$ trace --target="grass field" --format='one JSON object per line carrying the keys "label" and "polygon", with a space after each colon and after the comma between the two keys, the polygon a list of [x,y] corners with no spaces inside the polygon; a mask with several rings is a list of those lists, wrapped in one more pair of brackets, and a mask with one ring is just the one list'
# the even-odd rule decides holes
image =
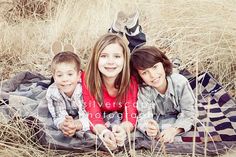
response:
{"label": "grass field", "polygon": [[[105,33],[110,26],[117,12],[122,10],[129,14],[136,10],[140,11],[140,23],[147,36],[147,44],[156,46],[167,54],[168,57],[172,58],[179,57],[182,61],[181,68],[186,68],[196,75],[202,71],[210,71],[214,76],[233,97],[236,97],[236,33],[236,0],[133,0],[96,0],[0,0],[0,80],[8,79],[21,71],[36,71],[46,76],[50,76],[49,64],[53,54],[50,49],[53,41],[61,41],[65,44],[73,44],[82,60],[82,67],[84,68],[87,62],[91,49],[98,37]],[[57,156],[64,153],[41,149],[37,145],[33,140],[28,138],[32,136],[31,132],[25,129],[26,127],[20,121],[19,124],[10,124],[6,125],[0,124],[0,156]],[[138,152],[136,156],[151,156],[149,152]],[[97,156],[94,153],[82,154],[85,156]],[[98,152],[98,156],[106,156],[106,154]],[[64,156],[74,156],[67,152]]]}

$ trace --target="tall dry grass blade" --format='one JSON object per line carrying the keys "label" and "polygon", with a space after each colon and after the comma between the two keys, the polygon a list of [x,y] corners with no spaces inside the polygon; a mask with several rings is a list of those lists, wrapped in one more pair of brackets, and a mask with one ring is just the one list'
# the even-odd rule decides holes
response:
{"label": "tall dry grass blade", "polygon": [[[102,137],[98,137],[100,136],[97,134],[96,134],[97,138],[101,138],[100,139],[104,145],[105,146],[112,157],[115,157],[114,152],[113,154],[111,150],[104,141]],[[98,131],[96,129],[92,123],[93,122],[89,121],[90,125],[95,129],[95,132],[98,133]]]}
{"label": "tall dry grass blade", "polygon": [[[197,125],[196,126],[197,122],[195,120],[194,124],[194,128],[193,139],[192,156],[193,157],[195,156],[196,147],[195,149],[196,141]],[[197,82],[198,78],[198,55],[197,53],[196,60],[196,76],[195,74],[196,79],[196,83],[195,85],[196,87],[195,96],[197,100],[198,94],[198,80]],[[195,104],[195,110],[196,114],[195,115],[195,119],[197,119],[198,115],[198,103],[196,99]]]}
{"label": "tall dry grass blade", "polygon": [[206,98],[208,99],[207,103],[208,101],[207,108],[207,114],[206,119],[207,117],[206,125],[206,129],[204,133],[204,156],[206,157],[207,155],[207,148],[208,138],[209,128],[208,130],[209,124],[209,120],[210,106],[210,97]]}
{"label": "tall dry grass blade", "polygon": [[[232,0],[217,0],[213,1],[209,0],[200,1],[192,0],[178,0],[174,1],[170,0],[130,0],[129,2],[124,0],[116,1],[101,0],[89,4],[87,0],[61,0],[57,1],[53,0],[49,0],[49,8],[53,8],[40,17],[37,11],[40,7],[36,5],[35,10],[27,12],[30,16],[23,18],[14,15],[12,11],[6,19],[6,14],[13,5],[10,0],[0,4],[0,64],[1,80],[7,79],[19,72],[24,71],[36,71],[46,76],[50,76],[49,64],[53,55],[50,52],[50,47],[53,41],[59,40],[64,42],[71,41],[75,47],[84,67],[88,60],[88,57],[94,44],[98,37],[105,33],[110,26],[114,18],[116,12],[120,10],[131,11],[133,6],[140,12],[140,23],[147,36],[147,44],[154,45],[166,52],[168,57],[178,57],[182,60],[183,64],[180,68],[188,68],[196,77],[200,71],[207,71],[212,73],[214,77],[220,82],[226,91],[230,91],[230,95],[236,98],[236,70],[235,66],[236,54],[236,31],[235,27],[236,19],[236,3]],[[7,151],[11,156],[22,155],[16,152],[13,154],[6,149],[0,150],[6,155]],[[36,154],[36,156],[49,156],[48,151]],[[15,138],[19,139],[17,133]],[[197,54],[198,61],[195,60]],[[8,141],[13,139],[4,139]],[[193,153],[195,152],[195,148],[193,148]]]}

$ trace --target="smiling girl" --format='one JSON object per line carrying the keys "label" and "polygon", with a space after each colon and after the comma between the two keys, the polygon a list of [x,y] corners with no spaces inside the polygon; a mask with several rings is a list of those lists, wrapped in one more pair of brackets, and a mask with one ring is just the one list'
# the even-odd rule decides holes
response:
{"label": "smiling girl", "polygon": [[[89,114],[89,118],[92,124],[91,130],[102,138],[106,145],[111,149],[116,149],[117,145],[122,146],[126,138],[126,133],[133,131],[134,127],[136,123],[136,116],[137,112],[136,105],[138,86],[134,78],[130,76],[129,58],[129,54],[127,46],[123,39],[119,36],[115,34],[109,33],[99,38],[95,45],[90,59],[87,65],[87,68],[85,72],[82,77],[83,86],[83,96],[86,109]],[[106,114],[112,113],[117,111],[121,116],[121,123],[115,125],[109,126],[105,125],[104,119]]]}

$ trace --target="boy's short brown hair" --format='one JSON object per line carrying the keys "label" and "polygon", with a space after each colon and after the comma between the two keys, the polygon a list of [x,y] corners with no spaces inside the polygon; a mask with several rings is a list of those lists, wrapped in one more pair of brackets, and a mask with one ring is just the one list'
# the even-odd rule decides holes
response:
{"label": "boy's short brown hair", "polygon": [[57,64],[64,63],[71,63],[75,64],[78,72],[80,71],[81,64],[80,59],[77,54],[74,53],[69,51],[64,51],[66,52],[61,52],[55,55],[52,61],[51,65],[51,69],[52,73],[55,73],[55,68]]}
{"label": "boy's short brown hair", "polygon": [[130,60],[131,65],[131,69],[132,73],[137,79],[139,84],[141,84],[144,82],[140,76],[139,75],[137,70],[142,70],[153,67],[156,63],[161,62],[163,65],[165,72],[167,76],[171,74],[172,72],[172,64],[165,54],[153,46],[141,46],[133,51],[131,55],[131,62]]}

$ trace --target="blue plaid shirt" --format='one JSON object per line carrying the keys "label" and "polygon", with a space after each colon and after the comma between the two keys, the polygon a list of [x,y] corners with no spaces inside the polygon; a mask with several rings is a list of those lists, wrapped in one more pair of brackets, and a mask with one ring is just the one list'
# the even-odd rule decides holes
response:
{"label": "blue plaid shirt", "polygon": [[59,91],[55,83],[53,83],[53,84],[49,86],[48,91],[47,89],[46,99],[48,103],[48,108],[50,113],[51,113],[53,120],[55,126],[59,129],[59,124],[63,122],[64,120],[66,115],[70,115],[70,116],[74,117],[78,116],[80,121],[81,122],[83,127],[82,130],[87,131],[85,130],[89,130],[89,121],[87,112],[85,110],[83,103],[82,92],[82,88],[81,83],[78,83],[71,98],[70,98],[64,94],[65,93]]}
{"label": "blue plaid shirt", "polygon": [[138,128],[145,132],[146,128],[146,121],[150,119],[154,119],[154,117],[157,121],[159,116],[166,115],[176,115],[177,118],[173,127],[179,128],[183,128],[185,132],[190,130],[194,122],[195,112],[195,108],[194,108],[196,101],[195,97],[188,81],[185,77],[179,74],[174,73],[167,77],[167,81],[168,85],[167,90],[164,94],[159,93],[154,87],[148,86],[143,87],[139,87],[137,107],[139,113],[138,122]]}

